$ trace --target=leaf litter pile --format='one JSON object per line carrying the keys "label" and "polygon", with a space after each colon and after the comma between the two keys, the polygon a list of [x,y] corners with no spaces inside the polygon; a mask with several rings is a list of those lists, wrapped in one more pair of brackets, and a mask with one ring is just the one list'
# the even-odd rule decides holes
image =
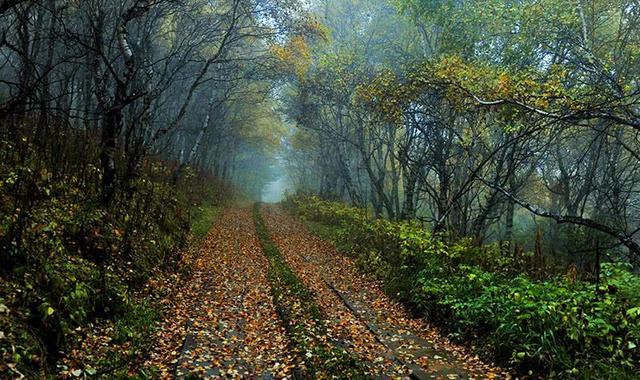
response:
{"label": "leaf litter pile", "polygon": [[158,330],[157,342],[148,364],[159,368],[162,378],[377,378],[458,379],[509,378],[507,373],[481,361],[464,349],[451,343],[422,320],[413,318],[399,305],[383,294],[379,283],[357,271],[354,262],[337,252],[334,246],[310,233],[304,224],[278,207],[255,205],[253,212],[248,208],[230,208],[225,210],[213,227],[203,245],[190,260],[193,268],[192,276],[184,282],[172,284],[174,291],[164,300],[166,309],[171,311]]}

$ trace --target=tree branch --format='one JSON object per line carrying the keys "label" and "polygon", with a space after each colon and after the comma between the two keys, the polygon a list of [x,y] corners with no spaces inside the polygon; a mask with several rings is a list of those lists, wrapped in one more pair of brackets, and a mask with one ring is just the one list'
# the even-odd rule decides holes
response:
{"label": "tree branch", "polygon": [[606,234],[618,240],[623,245],[629,249],[635,256],[640,257],[640,245],[633,238],[633,233],[629,234],[588,218],[578,216],[564,215],[552,212],[538,207],[520,199],[508,191],[497,184],[493,184],[476,175],[479,180],[487,186],[500,192],[517,204],[538,216],[555,220],[559,224],[571,224],[583,226],[593,229]]}

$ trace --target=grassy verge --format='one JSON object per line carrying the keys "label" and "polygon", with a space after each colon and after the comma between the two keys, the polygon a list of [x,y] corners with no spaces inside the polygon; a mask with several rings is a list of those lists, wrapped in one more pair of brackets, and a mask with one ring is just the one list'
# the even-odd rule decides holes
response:
{"label": "grassy verge", "polygon": [[191,228],[193,239],[195,244],[201,243],[206,237],[213,224],[222,210],[222,207],[217,205],[213,205],[209,203],[205,203],[197,208],[194,212],[191,223]]}
{"label": "grassy verge", "polygon": [[366,378],[362,366],[354,356],[341,349],[334,347],[326,340],[326,327],[323,322],[326,319],[313,300],[313,296],[287,264],[278,249],[272,241],[260,213],[260,205],[256,203],[253,212],[257,232],[263,251],[270,263],[268,274],[276,309],[284,323],[293,345],[294,350],[302,367],[307,371],[306,375],[312,378]]}

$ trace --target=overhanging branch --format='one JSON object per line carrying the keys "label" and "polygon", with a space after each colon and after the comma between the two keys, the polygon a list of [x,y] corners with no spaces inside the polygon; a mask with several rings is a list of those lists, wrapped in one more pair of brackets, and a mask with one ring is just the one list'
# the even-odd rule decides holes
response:
{"label": "overhanging branch", "polygon": [[633,233],[629,234],[604,224],[588,218],[577,216],[559,214],[538,207],[518,198],[513,194],[502,187],[496,184],[491,183],[476,175],[479,180],[487,186],[501,193],[518,205],[526,209],[532,213],[538,216],[555,220],[559,224],[573,224],[587,227],[606,234],[616,239],[637,257],[640,257],[640,245],[633,238]]}

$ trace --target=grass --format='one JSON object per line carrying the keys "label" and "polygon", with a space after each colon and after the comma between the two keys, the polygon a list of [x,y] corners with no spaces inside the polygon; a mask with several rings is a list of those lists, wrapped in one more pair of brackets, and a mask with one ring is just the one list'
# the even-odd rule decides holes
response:
{"label": "grass", "polygon": [[192,218],[191,224],[191,228],[194,241],[196,244],[202,242],[206,237],[214,222],[220,214],[222,207],[217,205],[203,204],[196,209]]}

